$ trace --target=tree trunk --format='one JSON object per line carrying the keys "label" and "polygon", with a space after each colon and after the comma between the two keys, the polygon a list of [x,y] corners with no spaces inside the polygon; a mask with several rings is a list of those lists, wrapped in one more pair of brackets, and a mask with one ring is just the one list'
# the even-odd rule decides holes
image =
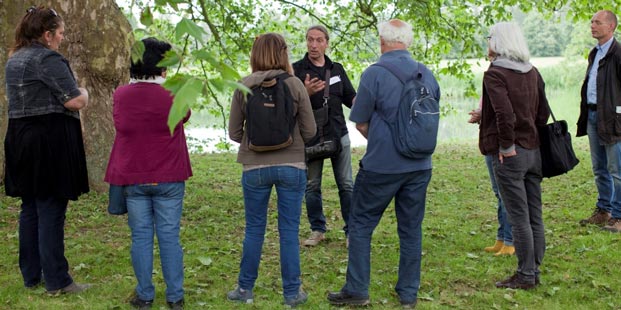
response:
{"label": "tree trunk", "polygon": [[[89,105],[80,112],[91,189],[102,192],[108,189],[103,179],[114,137],[114,130],[112,116],[112,95],[115,88],[129,80],[129,55],[131,44],[131,26],[122,12],[113,0],[51,0],[43,5],[55,9],[65,22],[65,39],[61,45],[60,53],[68,59],[80,87],[86,88],[89,92]],[[5,46],[13,46],[15,27],[33,2],[20,0],[0,0],[0,45]],[[3,140],[6,132],[7,118],[7,108],[4,69],[8,55],[8,49],[0,49],[0,64],[2,69],[0,75],[0,136]],[[0,176],[4,176],[4,148],[0,152]]]}

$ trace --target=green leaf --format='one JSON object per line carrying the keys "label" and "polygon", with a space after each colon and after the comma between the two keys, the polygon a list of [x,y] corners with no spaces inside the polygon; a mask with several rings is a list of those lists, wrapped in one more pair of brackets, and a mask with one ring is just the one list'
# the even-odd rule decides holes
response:
{"label": "green leaf", "polygon": [[168,90],[173,94],[176,94],[187,81],[188,79],[189,78],[184,75],[180,74],[176,74],[176,75],[168,77],[162,86]]}
{"label": "green leaf", "polygon": [[228,80],[237,80],[241,79],[241,77],[237,71],[232,67],[225,63],[221,62],[218,68],[223,79]]}
{"label": "green leaf", "polygon": [[204,30],[200,27],[192,20],[186,18],[182,18],[182,20],[178,22],[175,28],[175,34],[177,40],[181,39],[185,34],[188,34],[196,39],[202,43],[204,42],[203,35],[205,34]]}
{"label": "green leaf", "polygon": [[156,65],[159,67],[169,67],[173,66],[177,64],[181,61],[181,59],[178,54],[174,51],[173,50],[169,50],[164,54],[164,58]]}
{"label": "green leaf", "polygon": [[146,7],[146,9],[142,11],[141,15],[140,16],[140,22],[147,27],[151,26],[153,23],[153,16],[150,7]]}
{"label": "green leaf", "polygon": [[193,51],[192,54],[195,58],[199,60],[203,60],[207,61],[210,65],[214,67],[218,67],[219,63],[217,59],[211,53],[204,49],[200,49],[202,50]]}
{"label": "green leaf", "polygon": [[144,43],[140,40],[136,40],[132,46],[131,51],[131,59],[133,63],[137,63],[141,61],[144,53],[145,49]]}
{"label": "green leaf", "polygon": [[172,136],[172,134],[176,126],[186,115],[189,110],[190,104],[197,101],[202,92],[204,82],[196,78],[189,78],[174,95],[173,105],[172,106],[168,118],[168,125]]}

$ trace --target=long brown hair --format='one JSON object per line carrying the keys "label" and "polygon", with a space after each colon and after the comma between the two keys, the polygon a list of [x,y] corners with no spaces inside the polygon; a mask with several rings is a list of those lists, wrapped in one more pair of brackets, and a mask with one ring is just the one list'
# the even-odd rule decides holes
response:
{"label": "long brown hair", "polygon": [[283,36],[276,33],[266,33],[261,35],[256,38],[251,51],[250,61],[252,72],[260,71],[264,71],[276,69],[281,69],[293,75],[293,70],[288,59],[287,45]]}
{"label": "long brown hair", "polygon": [[63,23],[63,19],[58,14],[55,10],[42,6],[36,7],[32,6],[28,10],[17,26],[15,32],[15,41],[10,51],[11,54],[22,48],[30,46],[38,42],[44,43],[40,41],[45,32],[48,31],[54,33],[59,26]]}

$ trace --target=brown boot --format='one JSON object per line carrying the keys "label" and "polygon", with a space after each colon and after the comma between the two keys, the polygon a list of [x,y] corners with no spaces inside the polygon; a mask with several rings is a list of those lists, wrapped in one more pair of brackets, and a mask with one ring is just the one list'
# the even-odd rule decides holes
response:
{"label": "brown boot", "polygon": [[495,244],[494,245],[489,247],[485,247],[484,250],[486,252],[496,253],[497,252],[504,246],[504,242],[501,240],[496,240]]}
{"label": "brown boot", "polygon": [[607,230],[608,231],[617,233],[621,232],[621,219],[611,218],[606,226],[602,227],[603,230]]}
{"label": "brown boot", "polygon": [[586,219],[584,219],[580,221],[580,225],[585,226],[588,224],[593,224],[599,226],[605,226],[611,217],[611,214],[608,212],[602,209],[598,208],[596,208],[590,217]]}

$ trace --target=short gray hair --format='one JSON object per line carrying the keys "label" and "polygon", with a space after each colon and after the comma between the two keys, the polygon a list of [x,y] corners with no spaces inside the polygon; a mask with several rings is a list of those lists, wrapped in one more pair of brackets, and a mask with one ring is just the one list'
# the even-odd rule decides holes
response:
{"label": "short gray hair", "polygon": [[413,40],[413,33],[411,25],[403,21],[397,19],[393,19],[389,21],[382,22],[378,25],[378,29],[379,35],[387,44],[402,43],[408,48],[411,44]]}
{"label": "short gray hair", "polygon": [[519,62],[528,62],[530,57],[529,49],[523,34],[519,26],[513,22],[501,22],[492,26],[490,30],[489,41],[489,47],[496,55],[503,56],[509,59]]}

